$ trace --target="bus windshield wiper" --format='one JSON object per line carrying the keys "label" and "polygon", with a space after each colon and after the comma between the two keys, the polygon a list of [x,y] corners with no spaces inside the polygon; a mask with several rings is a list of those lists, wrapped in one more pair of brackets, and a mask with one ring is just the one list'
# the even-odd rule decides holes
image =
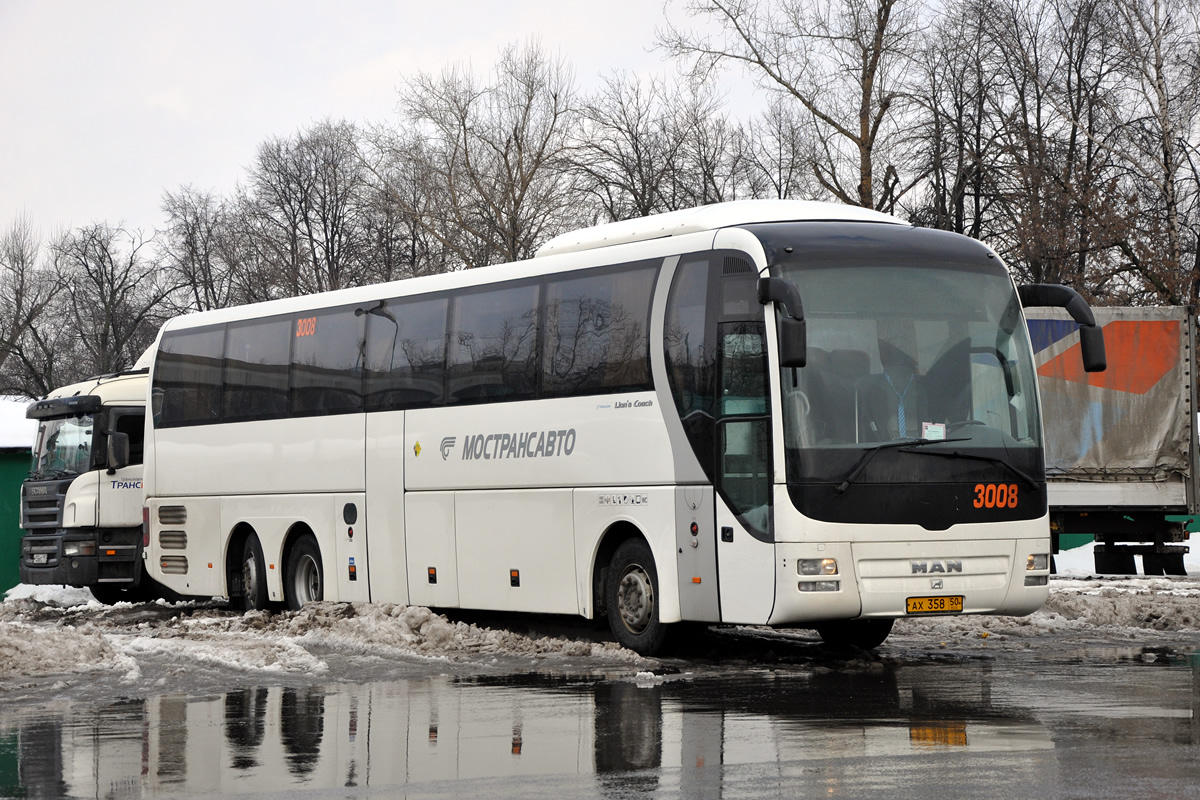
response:
{"label": "bus windshield wiper", "polygon": [[1040,488],[1034,478],[1005,459],[995,456],[971,453],[957,450],[943,451],[914,451],[913,452],[924,455],[935,455],[950,458],[960,458],[987,462],[1002,465],[1022,480],[1031,488],[1035,490]]}
{"label": "bus windshield wiper", "polygon": [[951,442],[970,441],[969,437],[946,439],[906,439],[879,444],[865,450],[855,465],[842,481],[834,489],[835,493],[840,495],[845,492],[861,473],[876,453],[884,449],[911,447],[915,448],[935,444]]}

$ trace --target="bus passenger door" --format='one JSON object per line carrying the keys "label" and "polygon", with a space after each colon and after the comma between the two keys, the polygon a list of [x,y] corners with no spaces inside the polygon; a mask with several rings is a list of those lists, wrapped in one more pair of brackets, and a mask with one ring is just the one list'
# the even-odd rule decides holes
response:
{"label": "bus passenger door", "polygon": [[715,515],[722,622],[765,625],[773,609],[775,594],[774,548],[771,524],[771,421],[767,396],[765,330],[762,322],[728,322],[719,324],[719,398],[716,424]]}

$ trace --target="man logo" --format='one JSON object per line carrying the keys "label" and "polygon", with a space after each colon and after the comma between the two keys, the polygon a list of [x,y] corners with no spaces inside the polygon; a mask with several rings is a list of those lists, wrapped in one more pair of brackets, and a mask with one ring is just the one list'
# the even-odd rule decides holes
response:
{"label": "man logo", "polygon": [[450,452],[455,445],[456,437],[450,436],[442,439],[440,446],[440,450],[443,460],[447,460]]}
{"label": "man logo", "polygon": [[960,560],[948,560],[944,561],[914,561],[910,562],[912,574],[959,573],[963,573],[963,562]]}

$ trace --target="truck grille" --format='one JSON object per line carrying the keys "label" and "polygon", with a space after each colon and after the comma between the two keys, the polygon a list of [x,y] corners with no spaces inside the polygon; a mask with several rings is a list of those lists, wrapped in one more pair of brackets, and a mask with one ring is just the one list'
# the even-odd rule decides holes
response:
{"label": "truck grille", "polygon": [[69,478],[64,480],[28,481],[23,485],[21,495],[21,527],[27,530],[54,529],[62,527],[62,516],[66,492],[74,478]]}

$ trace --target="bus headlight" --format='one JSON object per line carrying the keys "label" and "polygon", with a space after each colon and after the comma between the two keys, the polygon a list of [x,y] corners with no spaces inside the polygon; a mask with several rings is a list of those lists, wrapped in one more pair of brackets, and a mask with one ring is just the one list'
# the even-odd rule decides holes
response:
{"label": "bus headlight", "polygon": [[1049,567],[1049,554],[1032,554],[1027,557],[1027,570],[1047,570]]}
{"label": "bus headlight", "polygon": [[838,569],[836,559],[828,558],[823,559],[804,559],[798,561],[798,573],[802,575],[812,576],[817,575],[834,575],[838,574]]}
{"label": "bus headlight", "polygon": [[79,556],[95,556],[96,548],[95,542],[89,541],[69,541],[63,543],[63,550],[64,556],[70,557]]}
{"label": "bus headlight", "polygon": [[802,581],[797,583],[799,592],[836,592],[840,591],[840,581]]}

